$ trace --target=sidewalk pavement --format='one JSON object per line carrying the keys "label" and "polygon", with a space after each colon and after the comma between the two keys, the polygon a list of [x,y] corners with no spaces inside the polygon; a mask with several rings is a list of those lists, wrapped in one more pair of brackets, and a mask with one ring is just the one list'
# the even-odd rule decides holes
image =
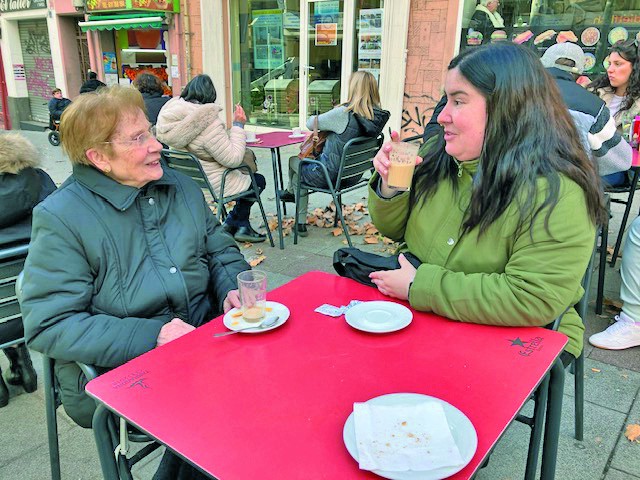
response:
{"label": "sidewalk pavement", "polygon": [[[640,347],[617,352],[596,349],[586,345],[585,388],[585,441],[579,442],[573,438],[574,412],[573,375],[567,374],[556,479],[561,480],[607,480],[640,479],[640,443],[632,443],[624,437],[626,425],[640,422]],[[9,405],[0,411],[0,479],[50,479],[40,355],[33,352],[33,361],[40,375],[38,392],[26,394],[18,388],[10,387],[12,396]],[[258,267],[268,273],[269,289],[275,288],[310,270],[332,271],[332,255],[335,250],[343,246],[344,235],[333,236],[330,229],[310,227],[308,237],[300,239],[294,247],[292,235],[285,237],[285,249],[272,248],[266,243],[240,247],[247,258],[265,257]],[[59,408],[58,417],[63,479],[95,480],[102,478],[92,432],[78,427]],[[529,428],[516,422],[509,427],[490,458],[489,465],[476,475],[478,480],[507,480],[523,478],[528,441]],[[43,167],[59,185],[70,173],[70,164],[64,157],[60,148],[50,146],[43,132],[22,132],[34,142],[43,156]],[[256,148],[259,168],[267,179],[267,189],[262,195],[267,213],[275,213],[274,193],[269,152]],[[609,312],[607,316],[596,316],[592,299],[586,323],[586,336],[605,328],[615,312]],[[614,269],[607,266],[605,296],[619,303],[619,261]],[[157,452],[134,469],[134,479],[150,479],[157,466],[161,452]],[[619,227],[622,207],[615,205],[608,244],[614,244]],[[362,188],[344,197],[344,204],[366,202],[366,189]],[[326,207],[331,199],[327,195],[315,194],[310,197],[310,209]],[[353,245],[380,254],[385,246],[364,244],[363,236],[355,236]],[[283,161],[298,151],[294,146],[281,149]],[[261,224],[257,208],[251,213],[254,228]],[[4,355],[0,355],[0,367],[6,371],[8,363]],[[590,298],[595,299],[595,275]],[[293,205],[288,205],[288,217],[292,216]]]}

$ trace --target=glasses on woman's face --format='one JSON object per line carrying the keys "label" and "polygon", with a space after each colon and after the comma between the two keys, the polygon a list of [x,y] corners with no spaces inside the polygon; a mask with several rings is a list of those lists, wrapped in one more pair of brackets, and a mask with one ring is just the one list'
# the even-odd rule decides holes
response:
{"label": "glasses on woman's face", "polygon": [[137,135],[132,139],[120,139],[108,141],[102,143],[109,144],[122,144],[131,146],[136,147],[143,147],[148,143],[151,138],[155,139],[152,125],[148,130]]}

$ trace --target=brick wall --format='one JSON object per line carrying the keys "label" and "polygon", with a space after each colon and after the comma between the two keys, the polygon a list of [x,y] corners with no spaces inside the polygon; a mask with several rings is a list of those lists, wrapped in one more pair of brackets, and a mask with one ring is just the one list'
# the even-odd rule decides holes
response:
{"label": "brick wall", "polygon": [[[190,38],[191,42],[190,52],[191,54],[191,68],[188,77],[190,79],[199,74],[203,73],[202,44],[202,38],[201,34],[202,30],[201,21],[201,7],[200,0],[182,0],[181,5],[182,13],[186,12],[184,6],[186,2],[188,5]],[[183,43],[183,49],[185,44]]]}
{"label": "brick wall", "polygon": [[405,137],[421,134],[433,111],[434,107],[441,95],[442,84],[447,65],[451,58],[457,34],[455,30],[458,0],[413,0],[411,4],[407,44],[408,49],[401,133]]}

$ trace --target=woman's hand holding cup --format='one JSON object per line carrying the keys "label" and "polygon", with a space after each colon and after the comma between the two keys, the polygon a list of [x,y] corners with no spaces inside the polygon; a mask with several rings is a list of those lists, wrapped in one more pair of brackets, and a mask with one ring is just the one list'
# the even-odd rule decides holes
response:
{"label": "woman's hand holding cup", "polygon": [[[391,142],[386,142],[378,152],[374,158],[373,165],[375,169],[378,173],[381,179],[380,190],[381,196],[389,198],[391,197],[399,190],[395,184],[393,187],[389,185],[389,171],[392,166],[391,153],[395,145],[401,144],[398,132],[391,132]],[[422,158],[417,156],[416,155],[415,166],[422,162]],[[412,144],[403,144],[404,148],[409,146]]]}

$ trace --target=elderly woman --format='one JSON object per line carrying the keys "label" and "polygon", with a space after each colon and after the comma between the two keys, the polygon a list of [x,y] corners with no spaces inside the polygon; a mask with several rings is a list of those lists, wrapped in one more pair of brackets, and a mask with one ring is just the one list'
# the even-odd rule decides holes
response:
{"label": "elderly woman", "polygon": [[583,296],[581,281],[593,249],[596,224],[605,219],[601,183],[593,163],[586,154],[574,124],[555,84],[547,74],[537,57],[529,50],[513,44],[498,44],[464,52],[451,61],[445,80],[446,105],[437,118],[444,131],[430,140],[425,160],[417,167],[410,192],[397,192],[388,186],[389,145],[385,145],[373,161],[377,174],[372,180],[369,201],[371,216],[380,233],[405,243],[403,248],[418,257],[422,263],[417,269],[401,256],[399,269],[370,275],[382,294],[408,301],[417,310],[430,311],[457,321],[491,325],[546,326],[564,312],[559,329],[570,338],[561,358],[566,365],[579,355],[583,347],[584,325],[572,306]]}
{"label": "elderly woman", "polygon": [[65,111],[61,131],[63,147],[73,163],[73,173],[59,189],[34,209],[32,243],[25,266],[22,307],[27,342],[30,347],[55,359],[55,370],[65,410],[81,426],[90,427],[95,403],[84,394],[85,379],[74,361],[92,364],[101,369],[113,368],[141,354],[190,332],[218,314],[239,305],[236,280],[237,274],[249,268],[233,239],[223,230],[208,207],[200,189],[192,180],[172,170],[164,170],[160,162],[161,145],[150,132],[140,93],[133,88],[113,87],[82,95]]}
{"label": "elderly woman", "polygon": [[500,14],[497,10],[500,4],[499,0],[480,0],[469,23],[470,31],[480,32],[482,35],[482,43],[485,44],[491,42],[491,36],[494,31],[502,31],[505,27],[504,21]]}
{"label": "elderly woman", "polygon": [[[212,81],[208,75],[198,75],[187,84],[179,97],[171,99],[160,112],[156,126],[157,139],[177,150],[186,150],[197,156],[213,188],[220,195],[223,174],[227,172],[225,183],[224,196],[237,194],[251,189],[251,176],[242,170],[228,170],[246,164],[256,171],[255,154],[246,148],[246,136],[244,130],[246,116],[243,109],[238,105],[234,113],[233,125],[228,131],[220,118],[221,107],[215,104],[217,94]],[[264,242],[267,236],[254,230],[249,221],[251,208],[256,199],[245,197],[238,200],[234,208],[227,217],[223,226],[239,242]],[[260,192],[266,187],[265,177],[256,173],[255,179]]]}

